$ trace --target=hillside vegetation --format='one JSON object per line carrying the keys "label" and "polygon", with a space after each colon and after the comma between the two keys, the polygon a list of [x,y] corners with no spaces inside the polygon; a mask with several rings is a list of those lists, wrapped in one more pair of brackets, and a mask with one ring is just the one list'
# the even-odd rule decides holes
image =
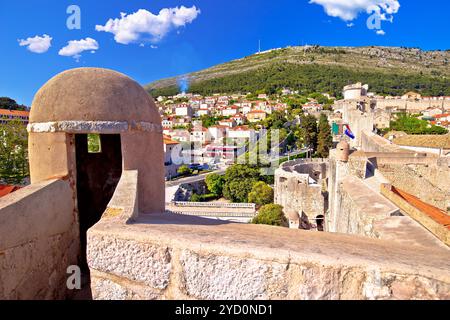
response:
{"label": "hillside vegetation", "polygon": [[418,49],[378,47],[362,47],[358,48],[342,47],[328,47],[310,46],[308,47],[292,47],[273,50],[226,63],[201,71],[190,74],[157,81],[145,87],[153,96],[166,95],[173,95],[180,92],[176,82],[180,77],[188,78],[191,83],[189,92],[203,94],[265,91],[267,93],[273,93],[283,88],[288,88],[299,91],[304,94],[316,92],[326,92],[341,98],[342,87],[350,83],[361,82],[370,84],[371,90],[383,95],[400,95],[408,91],[417,91],[424,95],[450,95],[450,51],[422,51]]}

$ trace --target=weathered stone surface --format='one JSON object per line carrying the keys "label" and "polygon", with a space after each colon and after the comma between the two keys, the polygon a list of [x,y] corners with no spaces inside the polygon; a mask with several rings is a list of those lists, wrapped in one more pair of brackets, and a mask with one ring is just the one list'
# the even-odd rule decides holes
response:
{"label": "weathered stone surface", "polygon": [[[66,297],[66,271],[69,266],[77,264],[77,260],[79,252],[79,239],[73,205],[72,193],[67,182],[53,180],[32,185],[0,200],[0,299],[62,299]],[[54,197],[57,192],[59,197]]]}
{"label": "weathered stone surface", "polygon": [[171,270],[171,250],[165,246],[160,246],[143,243],[133,240],[118,239],[110,236],[97,236],[90,234],[88,238],[89,245],[87,255],[90,268],[103,272],[126,278],[133,281],[141,282],[153,288],[163,289],[167,287]]}
{"label": "weathered stone surface", "polygon": [[[450,291],[449,250],[435,248],[413,247],[394,242],[347,235],[312,232],[273,227],[226,223],[190,217],[166,214],[141,217],[132,225],[121,225],[112,219],[103,220],[90,231],[89,247],[97,248],[90,253],[91,267],[96,264],[99,269],[92,269],[94,298],[99,299],[299,299],[448,299]],[[164,280],[165,286],[157,286],[159,280]]]}
{"label": "weathered stone surface", "polygon": [[183,284],[188,295],[200,299],[216,300],[221,299],[233,300],[237,299],[242,300],[267,299],[276,297],[281,298],[286,297],[287,293],[286,273],[287,269],[287,264],[269,263],[252,259],[242,259],[225,256],[208,255],[204,256],[200,255],[188,250],[184,250],[181,257],[181,262],[183,269]]}
{"label": "weathered stone surface", "polygon": [[92,277],[91,282],[91,287],[94,300],[128,300],[135,296],[130,290],[110,280]]}
{"label": "weathered stone surface", "polygon": [[450,287],[447,283],[436,282],[428,278],[417,275],[400,275],[387,272],[386,273],[382,273],[377,270],[373,270],[367,273],[366,279],[364,283],[363,292],[366,299],[377,300],[389,299],[404,300],[431,300],[435,299],[448,300],[450,297]]}
{"label": "weathered stone surface", "polygon": [[66,270],[71,265],[76,264],[78,249],[74,244],[77,238],[72,232],[47,238],[41,238],[19,246],[8,249],[0,255],[0,299],[64,299],[67,293],[65,284],[67,275]]}
{"label": "weathered stone surface", "polygon": [[118,277],[112,277],[109,275],[94,271],[91,275],[91,290],[93,299],[98,300],[152,300],[161,299],[162,295],[160,291],[147,286],[132,282],[126,279]]}

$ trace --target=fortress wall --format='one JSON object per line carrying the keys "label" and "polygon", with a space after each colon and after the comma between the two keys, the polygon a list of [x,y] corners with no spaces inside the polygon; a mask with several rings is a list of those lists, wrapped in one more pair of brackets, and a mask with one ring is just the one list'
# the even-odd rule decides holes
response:
{"label": "fortress wall", "polygon": [[328,160],[326,159],[319,159],[318,158],[319,162],[310,162],[302,164],[296,165],[293,168],[295,172],[302,174],[306,174],[313,178],[315,180],[321,179],[325,179],[327,176],[328,168]]}
{"label": "fortress wall", "polygon": [[322,191],[322,184],[310,184],[308,181],[310,176],[306,174],[301,175],[299,174],[285,174],[276,172],[275,177],[275,203],[281,205],[286,210],[289,208],[301,213],[305,213],[310,220],[314,219],[319,215],[323,215],[325,212],[325,200]]}
{"label": "fortress wall", "polygon": [[401,149],[400,147],[394,144],[380,136],[379,136],[368,130],[361,131],[361,150],[365,152],[373,152],[378,153],[383,152],[394,153],[398,152],[407,153],[413,153],[413,152],[406,150]]}
{"label": "fortress wall", "polygon": [[122,224],[112,220],[101,222],[88,232],[89,248],[88,257],[91,270],[93,299],[206,299],[210,300],[261,299],[343,299],[450,299],[450,257],[448,251],[432,248],[414,247],[393,242],[339,234],[321,233],[266,226],[234,224],[182,216],[176,217],[151,215],[142,218],[133,224]]}
{"label": "fortress wall", "polygon": [[[314,159],[314,161],[304,160],[294,161],[283,164],[281,168],[277,169],[275,173],[275,203],[283,206],[285,210],[289,208],[301,213],[305,213],[308,218],[312,221],[319,215],[325,215],[328,206],[326,194],[323,191],[323,184],[328,174],[328,160],[320,159]],[[311,176],[317,183],[310,183]]]}
{"label": "fortress wall", "polygon": [[375,223],[384,220],[397,211],[396,207],[392,205],[377,193],[371,189],[361,180],[352,176],[346,176],[339,185],[337,192],[337,200],[338,204],[335,219],[336,232],[341,233],[359,235],[374,238],[380,238],[376,228]]}
{"label": "fortress wall", "polygon": [[430,164],[410,163],[387,161],[383,159],[377,159],[378,163],[378,168],[387,179],[396,187],[408,193],[415,195],[423,201],[433,205],[445,211],[450,207],[450,167],[430,163]]}
{"label": "fortress wall", "polygon": [[347,114],[346,119],[355,135],[355,139],[350,141],[351,147],[360,147],[363,143],[363,132],[367,131],[368,132],[372,132],[374,128],[374,113],[363,113],[358,110],[349,110],[343,114]]}
{"label": "fortress wall", "polygon": [[71,265],[76,265],[80,251],[78,223],[74,208],[73,193],[68,182],[60,180],[52,180],[38,183],[17,191],[10,195],[0,199],[0,299],[65,299],[67,292],[66,285],[67,275],[67,268]]}
{"label": "fortress wall", "polygon": [[450,100],[426,100],[424,99],[416,101],[416,100],[391,99],[377,99],[376,102],[377,108],[385,109],[386,108],[395,108],[400,111],[417,112],[421,112],[426,110],[430,108],[443,108],[447,110],[450,109]]}

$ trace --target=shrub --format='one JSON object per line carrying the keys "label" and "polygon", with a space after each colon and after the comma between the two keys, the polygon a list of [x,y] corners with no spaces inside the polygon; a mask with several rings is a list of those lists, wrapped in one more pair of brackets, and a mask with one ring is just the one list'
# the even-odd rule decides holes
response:
{"label": "shrub", "polygon": [[252,224],[260,224],[276,226],[281,226],[286,227],[288,226],[288,222],[283,212],[283,207],[279,205],[274,204],[270,204],[262,207],[259,211],[258,215],[253,219]]}
{"label": "shrub", "polygon": [[178,174],[183,176],[188,175],[192,173],[192,170],[186,165],[184,165],[177,169]]}
{"label": "shrub", "polygon": [[214,194],[218,197],[221,197],[223,193],[223,189],[225,182],[225,180],[223,176],[216,174],[209,174],[206,178],[205,180],[209,191]]}
{"label": "shrub", "polygon": [[274,198],[274,190],[267,184],[263,182],[258,182],[253,185],[252,191],[249,193],[248,197],[248,201],[251,203],[255,203],[255,204],[260,206],[267,205],[273,202]]}

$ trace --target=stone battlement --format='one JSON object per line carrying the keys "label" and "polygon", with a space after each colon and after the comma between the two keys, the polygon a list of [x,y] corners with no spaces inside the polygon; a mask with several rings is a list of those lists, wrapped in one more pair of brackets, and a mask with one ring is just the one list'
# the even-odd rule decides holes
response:
{"label": "stone battlement", "polygon": [[141,216],[135,224],[121,224],[111,220],[101,222],[88,232],[90,246],[88,256],[91,268],[93,298],[100,299],[266,299],[450,299],[450,257],[448,252],[355,236],[311,232],[275,227],[227,223],[192,217],[164,215]]}

